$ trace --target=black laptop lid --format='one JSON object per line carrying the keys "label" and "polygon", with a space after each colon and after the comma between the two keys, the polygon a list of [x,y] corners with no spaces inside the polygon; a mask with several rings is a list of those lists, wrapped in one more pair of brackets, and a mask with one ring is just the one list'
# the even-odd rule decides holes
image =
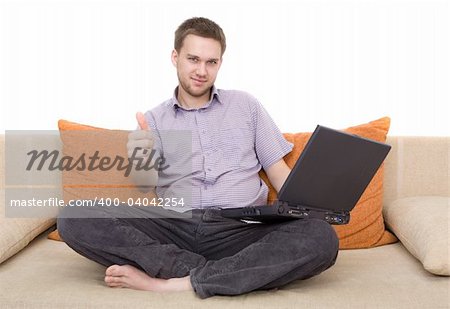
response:
{"label": "black laptop lid", "polygon": [[298,206],[340,211],[350,211],[356,204],[390,150],[391,146],[318,125],[316,128],[284,184],[279,192],[278,199],[292,206]]}

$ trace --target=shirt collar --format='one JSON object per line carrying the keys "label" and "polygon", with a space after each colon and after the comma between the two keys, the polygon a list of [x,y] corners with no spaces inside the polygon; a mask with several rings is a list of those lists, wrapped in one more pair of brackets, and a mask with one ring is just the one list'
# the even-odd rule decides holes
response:
{"label": "shirt collar", "polygon": [[[222,104],[222,103],[218,89],[213,84],[209,102],[203,107],[200,109],[204,109],[207,108],[215,101],[216,101]],[[172,105],[175,112],[179,109],[184,109],[181,105],[177,98],[178,90],[179,86],[177,86],[174,91],[173,96],[171,101],[171,105]]]}

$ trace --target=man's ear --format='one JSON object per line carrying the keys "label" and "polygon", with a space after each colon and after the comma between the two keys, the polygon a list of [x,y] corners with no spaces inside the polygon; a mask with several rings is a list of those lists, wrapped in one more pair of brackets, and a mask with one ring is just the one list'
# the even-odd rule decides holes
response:
{"label": "man's ear", "polygon": [[172,51],[171,58],[172,63],[176,68],[177,66],[178,58],[178,54],[176,50],[175,49]]}

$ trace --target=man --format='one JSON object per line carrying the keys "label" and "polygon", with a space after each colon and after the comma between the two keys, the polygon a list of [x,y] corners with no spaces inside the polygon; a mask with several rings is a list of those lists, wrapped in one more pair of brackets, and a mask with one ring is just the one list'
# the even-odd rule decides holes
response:
{"label": "man", "polygon": [[[192,218],[126,218],[78,219],[58,218],[58,227],[62,238],[77,252],[106,266],[105,281],[108,286],[153,291],[175,291],[192,290],[201,298],[217,295],[236,295],[255,290],[276,288],[298,279],[305,279],[318,274],[335,264],[338,250],[338,240],[333,228],[326,222],[319,220],[297,220],[274,224],[253,224],[221,217],[219,208],[266,204],[268,188],[257,175],[262,166],[277,191],[281,188],[290,171],[283,158],[293,147],[285,139],[259,102],[250,95],[240,91],[229,91],[217,89],[214,84],[226,48],[225,37],[221,28],[214,22],[205,18],[191,18],[182,23],[175,33],[175,45],[171,59],[177,70],[179,84],[172,98],[145,114],[137,113],[139,129],[129,135],[128,150],[130,154],[137,148],[145,149],[140,154],[145,160],[152,149],[167,158],[168,169],[164,171],[165,180],[176,188],[190,184],[191,193],[185,210],[192,210]],[[192,150],[187,152],[176,147],[169,153],[161,132],[187,130],[191,132]],[[139,185],[152,186],[162,174],[136,172],[134,176]],[[181,175],[176,162],[191,162],[192,170]],[[158,196],[169,196],[173,192],[166,185],[156,188]]]}

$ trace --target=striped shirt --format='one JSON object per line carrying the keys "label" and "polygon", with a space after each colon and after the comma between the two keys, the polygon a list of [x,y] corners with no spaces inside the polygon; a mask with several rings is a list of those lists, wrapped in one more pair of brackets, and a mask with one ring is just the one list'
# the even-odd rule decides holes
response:
{"label": "striped shirt", "polygon": [[258,175],[261,168],[266,169],[281,159],[292,150],[293,145],[285,140],[279,129],[260,103],[253,96],[241,91],[223,90],[212,87],[210,102],[198,109],[184,109],[177,99],[177,89],[175,89],[174,96],[145,114],[155,138],[154,148],[166,161],[165,165],[167,168],[159,173],[159,182],[157,188],[158,197],[166,199],[183,199],[183,210],[214,207],[228,208],[255,205],[263,205],[267,202],[268,188]]}

